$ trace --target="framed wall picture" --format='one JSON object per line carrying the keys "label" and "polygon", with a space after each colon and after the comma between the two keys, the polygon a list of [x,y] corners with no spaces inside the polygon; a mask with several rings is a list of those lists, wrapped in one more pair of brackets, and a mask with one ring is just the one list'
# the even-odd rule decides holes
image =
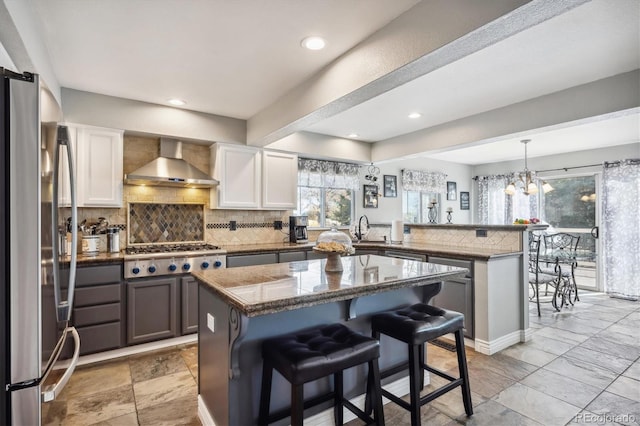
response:
{"label": "framed wall picture", "polygon": [[383,175],[383,179],[384,191],[383,193],[384,197],[397,197],[397,176],[393,175]]}
{"label": "framed wall picture", "polygon": [[447,200],[451,201],[452,200],[457,200],[457,186],[456,182],[448,181],[447,182]]}
{"label": "framed wall picture", "polygon": [[470,197],[469,192],[462,192],[461,190],[460,195],[460,209],[463,210],[469,210],[470,208]]}
{"label": "framed wall picture", "polygon": [[363,208],[378,208],[378,185],[368,185],[364,184],[363,187]]}

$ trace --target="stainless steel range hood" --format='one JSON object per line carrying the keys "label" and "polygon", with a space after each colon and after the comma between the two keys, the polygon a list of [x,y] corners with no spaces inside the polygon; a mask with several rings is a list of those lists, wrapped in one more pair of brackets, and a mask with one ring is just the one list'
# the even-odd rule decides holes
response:
{"label": "stainless steel range hood", "polygon": [[208,175],[182,159],[182,142],[174,139],[164,138],[160,138],[160,156],[149,163],[130,173],[125,175],[125,183],[137,185],[147,185],[181,187],[198,188],[209,188],[220,183]]}

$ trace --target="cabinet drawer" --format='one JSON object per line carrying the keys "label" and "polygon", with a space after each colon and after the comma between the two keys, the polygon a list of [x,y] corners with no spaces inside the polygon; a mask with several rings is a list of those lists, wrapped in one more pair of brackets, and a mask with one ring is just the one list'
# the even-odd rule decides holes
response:
{"label": "cabinet drawer", "polygon": [[121,284],[111,284],[109,285],[105,285],[93,287],[79,288],[75,289],[75,294],[74,303],[75,307],[79,307],[111,303],[120,302],[121,300]]}
{"label": "cabinet drawer", "polygon": [[227,268],[236,267],[267,264],[278,263],[277,253],[264,253],[266,254],[245,255],[231,256],[227,256],[226,263]]}
{"label": "cabinet drawer", "polygon": [[121,303],[111,303],[113,304],[100,305],[74,309],[73,317],[74,317],[73,323],[76,327],[89,326],[87,325],[99,324],[121,320]]}
{"label": "cabinet drawer", "polygon": [[105,324],[78,328],[77,330],[80,336],[81,343],[80,348],[80,353],[81,355],[103,351],[120,348],[122,340],[121,323],[119,322]]}
{"label": "cabinet drawer", "polygon": [[298,252],[283,252],[279,253],[279,262],[281,263],[306,260],[306,253],[302,251]]}
{"label": "cabinet drawer", "polygon": [[78,287],[82,286],[121,282],[123,279],[122,265],[104,265],[102,266],[78,267],[76,274],[76,284]]}

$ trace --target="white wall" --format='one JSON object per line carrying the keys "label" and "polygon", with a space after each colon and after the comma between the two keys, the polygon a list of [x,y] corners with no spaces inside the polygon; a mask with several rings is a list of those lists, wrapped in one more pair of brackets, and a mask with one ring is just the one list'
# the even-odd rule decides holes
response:
{"label": "white wall", "polygon": [[[540,177],[549,176],[561,176],[567,174],[574,174],[589,171],[600,171],[602,163],[606,161],[610,162],[627,158],[640,158],[640,140],[633,143],[598,149],[573,152],[573,153],[558,154],[551,156],[528,158],[528,168],[535,171],[567,168],[590,165],[599,165],[591,168],[570,169],[569,171],[559,170],[538,173]],[[524,156],[522,160],[504,162],[492,163],[474,166],[472,169],[473,176],[480,175],[489,175],[520,171],[524,169]]]}
{"label": "white wall", "polygon": [[401,169],[407,169],[437,171],[447,173],[447,181],[453,181],[457,183],[457,201],[446,201],[446,194],[441,194],[441,204],[440,209],[441,213],[438,218],[438,223],[446,223],[445,212],[447,207],[453,207],[453,215],[452,222],[458,224],[466,224],[471,223],[471,210],[460,211],[459,192],[464,191],[470,192],[472,184],[472,168],[467,165],[425,158],[414,158],[391,161],[374,165],[380,168],[380,174],[377,180],[383,194],[383,175],[397,175],[398,189],[398,197],[394,198],[386,197],[379,197],[378,208],[363,208],[363,198],[362,185],[369,182],[365,181],[364,177],[367,173],[367,166],[363,166],[360,173],[361,177],[361,185],[356,194],[356,218],[363,214],[367,215],[371,223],[385,223],[390,224],[392,219],[402,219],[402,200]]}
{"label": "white wall", "polygon": [[369,163],[371,160],[371,144],[364,142],[307,132],[298,132],[266,146],[267,148],[295,152],[304,157],[352,162],[360,162]]}
{"label": "white wall", "polygon": [[0,42],[0,67],[6,68],[15,71],[17,71],[15,66],[4,47]]}
{"label": "white wall", "polygon": [[70,89],[64,87],[62,91],[64,119],[69,122],[112,128],[122,129],[133,134],[174,137],[197,143],[225,142],[232,143],[245,143],[246,135],[246,121],[242,120],[149,103]]}

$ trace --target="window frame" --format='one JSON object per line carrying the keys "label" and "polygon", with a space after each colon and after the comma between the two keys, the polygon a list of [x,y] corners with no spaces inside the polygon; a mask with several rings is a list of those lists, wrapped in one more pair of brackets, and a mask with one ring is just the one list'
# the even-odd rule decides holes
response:
{"label": "window frame", "polygon": [[[437,221],[441,218],[441,194],[437,193],[420,191],[411,191],[402,189],[402,215],[404,223],[423,224],[429,224],[428,212],[422,207],[429,203],[428,202],[431,198],[432,200],[435,195],[437,202],[437,216],[436,223],[441,223]],[[406,218],[408,198],[409,193],[416,193],[420,194],[419,207],[419,222],[408,222]],[[428,199],[426,204],[425,204],[424,196]]]}
{"label": "window frame", "polygon": [[348,229],[355,220],[355,205],[356,191],[348,188],[331,188],[316,186],[298,185],[297,188],[298,195],[297,206],[293,213],[301,215],[305,213],[300,211],[301,195],[301,188],[311,188],[320,190],[320,225],[316,227],[309,226],[308,229],[324,229],[329,228],[332,226],[326,225],[326,202],[327,190],[344,190],[350,192],[351,197],[350,200],[350,224],[337,226],[338,229]]}

